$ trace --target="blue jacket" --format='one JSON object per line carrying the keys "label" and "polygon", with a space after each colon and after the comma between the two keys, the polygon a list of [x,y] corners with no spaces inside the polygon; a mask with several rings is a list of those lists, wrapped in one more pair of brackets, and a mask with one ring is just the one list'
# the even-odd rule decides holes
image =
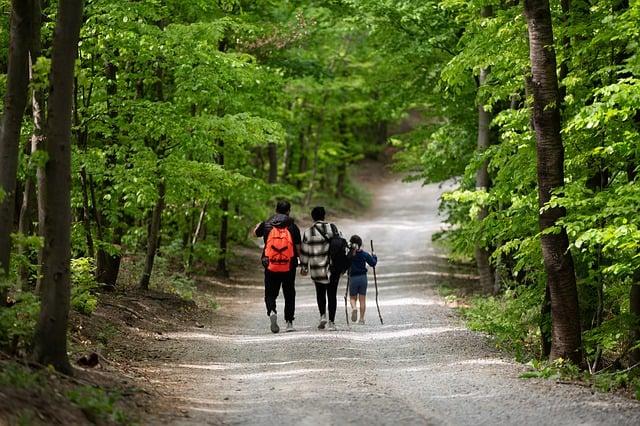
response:
{"label": "blue jacket", "polygon": [[372,267],[375,267],[377,263],[377,256],[373,255],[373,256],[363,250],[357,250],[355,254],[352,259],[350,274],[351,276],[366,275],[367,271],[366,264],[368,264]]}

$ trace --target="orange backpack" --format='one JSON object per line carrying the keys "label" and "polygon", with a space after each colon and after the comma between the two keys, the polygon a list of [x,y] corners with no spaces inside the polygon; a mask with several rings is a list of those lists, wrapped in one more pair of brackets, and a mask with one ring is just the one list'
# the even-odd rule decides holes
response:
{"label": "orange backpack", "polygon": [[268,260],[267,269],[272,272],[289,272],[292,258],[294,257],[294,246],[291,234],[287,227],[281,228],[273,227],[269,233],[265,246],[264,255]]}

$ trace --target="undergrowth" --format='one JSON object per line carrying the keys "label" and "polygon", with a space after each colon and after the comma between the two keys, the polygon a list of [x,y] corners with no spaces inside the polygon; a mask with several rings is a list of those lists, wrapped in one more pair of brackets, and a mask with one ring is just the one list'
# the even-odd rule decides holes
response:
{"label": "undergrowth", "polygon": [[[513,354],[517,361],[526,363],[532,370],[523,374],[522,378],[542,378],[563,381],[573,381],[586,383],[596,389],[607,392],[619,389],[627,389],[640,399],[640,366],[635,365],[624,369],[620,363],[629,349],[624,328],[613,326],[613,321],[605,321],[600,325],[584,332],[583,339],[584,364],[589,368],[581,368],[561,359],[552,362],[541,359],[541,326],[550,331],[550,321],[541,314],[540,305],[544,295],[544,286],[531,285],[508,288],[501,294],[496,296],[477,295],[464,295],[461,289],[444,286],[439,289],[440,294],[450,303],[455,305],[470,329],[489,334],[497,348]],[[599,353],[600,357],[594,360],[593,353]]]}
{"label": "undergrowth", "polygon": [[[73,384],[55,379],[53,368],[35,370],[14,361],[0,361],[0,387],[19,389],[29,392],[30,397],[34,402],[33,409],[38,410],[44,399],[57,406],[60,402],[52,401],[61,396],[69,402],[79,408],[90,422],[96,424],[107,424],[129,425],[134,423],[118,405],[122,397],[116,392],[93,386]],[[31,410],[21,410],[16,406],[17,424],[31,424],[30,419],[35,418]]]}

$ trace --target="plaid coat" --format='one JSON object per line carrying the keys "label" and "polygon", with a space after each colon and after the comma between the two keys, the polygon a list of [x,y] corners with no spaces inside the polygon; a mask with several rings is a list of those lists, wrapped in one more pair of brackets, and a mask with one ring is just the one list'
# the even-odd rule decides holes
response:
{"label": "plaid coat", "polygon": [[306,229],[302,237],[301,252],[300,258],[302,267],[309,270],[311,279],[316,283],[325,284],[329,284],[329,242],[322,236],[321,231],[329,238],[335,235],[330,223],[323,221],[316,221],[310,228]]}

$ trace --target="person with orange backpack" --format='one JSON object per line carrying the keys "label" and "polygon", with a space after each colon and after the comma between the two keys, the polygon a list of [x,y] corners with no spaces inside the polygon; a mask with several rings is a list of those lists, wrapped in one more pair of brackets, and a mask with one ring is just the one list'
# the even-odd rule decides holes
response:
{"label": "person with orange backpack", "polygon": [[278,325],[276,301],[282,288],[285,301],[284,314],[287,332],[295,331],[293,324],[295,312],[295,280],[301,241],[301,231],[290,216],[291,204],[286,201],[279,201],[276,206],[276,214],[267,220],[258,224],[254,230],[255,237],[263,237],[265,245],[262,256],[262,263],[265,269],[265,302],[268,315],[270,319],[270,328],[273,333],[278,333],[280,329]]}

